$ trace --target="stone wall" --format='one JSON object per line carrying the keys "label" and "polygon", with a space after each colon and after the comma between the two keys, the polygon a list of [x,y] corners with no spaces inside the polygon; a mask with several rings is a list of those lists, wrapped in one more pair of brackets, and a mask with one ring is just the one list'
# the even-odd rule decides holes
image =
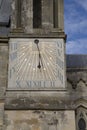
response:
{"label": "stone wall", "polygon": [[72,129],[70,130],[75,130],[75,116],[73,111],[57,111],[59,112],[55,111],[36,111],[32,110],[34,111],[5,111],[5,112],[7,119],[6,130],[20,130],[18,129],[23,130],[59,130],[57,129],[63,130],[67,130]]}
{"label": "stone wall", "polygon": [[80,68],[78,69],[68,69],[67,74],[67,82],[68,80],[67,84],[68,90],[72,93],[73,91],[73,94],[77,97],[82,98],[87,100],[87,69],[83,69],[85,68],[81,69]]}
{"label": "stone wall", "polygon": [[3,42],[3,40],[0,44],[0,98],[3,98],[4,96],[7,84],[7,73],[8,59],[8,44]]}
{"label": "stone wall", "polygon": [[[73,69],[67,68],[67,84],[68,92],[67,90],[68,95],[71,95],[72,92],[74,98],[75,97],[76,99],[83,98],[83,96],[86,100],[87,95],[86,97],[87,93],[87,69],[78,69],[80,68],[76,69]],[[8,67],[7,68],[8,64],[8,44],[6,40],[6,38],[5,38],[2,40],[1,38],[0,43],[0,97],[2,98],[4,95],[7,85],[7,77],[8,69],[7,71]],[[79,93],[79,95],[76,94]]]}
{"label": "stone wall", "polygon": [[[22,129],[25,130],[29,129],[32,130],[34,129],[43,130],[44,128],[41,129],[42,124],[47,122],[43,122],[45,119],[43,116],[44,112],[47,121],[48,119],[48,124],[50,124],[52,125],[45,125],[46,129],[48,129],[48,126],[50,126],[49,130],[54,129],[56,129],[57,125],[51,124],[52,123],[54,122],[49,122],[50,121],[54,121],[50,119],[55,115],[55,112],[58,116],[58,120],[58,121],[62,123],[60,118],[59,116],[61,115],[60,113],[64,114],[66,113],[68,120],[68,125],[66,122],[66,126],[64,125],[63,124],[61,129],[62,130],[63,129],[64,130],[69,129],[70,125],[72,125],[72,130],[74,130],[73,126],[75,126],[75,110],[77,113],[76,118],[78,123],[78,121],[80,117],[80,111],[83,111],[83,113],[87,113],[86,112],[87,108],[87,69],[73,69],[67,68],[67,91],[64,91],[60,92],[60,91],[52,93],[53,92],[40,92],[20,91],[6,91],[7,84],[8,64],[8,41],[5,37],[4,39],[0,39],[0,130],[2,130],[2,126],[4,130],[11,130],[9,129],[19,130],[18,127],[20,127],[20,122],[22,122],[24,124]],[[26,123],[29,121],[30,121],[31,125],[30,126]],[[84,114],[86,122],[87,122],[86,114],[85,114]],[[16,121],[16,123],[18,122],[17,126],[11,124],[15,124]],[[27,109],[25,110],[32,110],[30,111],[21,111],[23,110]],[[37,123],[37,129],[34,123]],[[78,107],[82,106],[82,108],[81,109]],[[40,112],[35,110],[39,110],[40,108]],[[16,116],[17,114],[18,118],[17,120]],[[21,118],[25,118],[25,121]],[[32,123],[33,116],[34,118],[34,119]],[[42,120],[40,122],[40,117],[41,119]],[[41,117],[40,116],[41,114],[42,118]],[[15,109],[16,111],[13,110]],[[9,110],[11,111],[6,111]],[[69,110],[71,111],[66,111]],[[60,127],[61,127],[61,126],[57,126]],[[78,130],[78,125],[77,128]],[[62,128],[64,127],[65,129]],[[84,106],[84,110],[83,108]],[[4,111],[5,109],[5,113]]]}
{"label": "stone wall", "polygon": [[7,83],[7,72],[8,58],[8,43],[7,45],[8,41],[7,38],[2,39],[4,38],[0,38],[0,130],[4,130],[4,114],[5,116],[4,111],[4,102],[6,89]]}
{"label": "stone wall", "polygon": [[[41,20],[42,24],[42,27],[37,29],[34,29],[33,26],[33,5],[32,0],[22,0],[21,9],[20,9],[18,10],[17,7],[17,0],[13,0],[11,4],[12,9],[11,22],[11,27],[14,33],[15,31],[17,32],[21,29],[19,28],[23,29],[24,32],[30,34],[34,33],[37,34],[37,31],[42,32],[39,34],[44,33],[46,34],[50,32],[52,33],[53,32],[64,32],[64,13],[63,0],[58,0],[57,4],[55,6],[59,9],[57,9],[54,11],[59,13],[57,14],[55,14],[56,19],[58,27],[57,25],[56,29],[54,29],[53,24],[54,24],[53,21],[54,21],[53,18],[54,20],[53,15],[54,15],[53,12],[53,0],[46,0],[42,1],[44,0],[40,1],[43,3],[41,3],[42,7],[41,16],[42,22]],[[21,23],[20,27],[17,27],[17,23],[20,21],[19,25]],[[21,17],[20,19],[20,16],[18,17],[19,12],[16,11],[18,11],[20,10]],[[59,16],[56,16],[57,15]]]}

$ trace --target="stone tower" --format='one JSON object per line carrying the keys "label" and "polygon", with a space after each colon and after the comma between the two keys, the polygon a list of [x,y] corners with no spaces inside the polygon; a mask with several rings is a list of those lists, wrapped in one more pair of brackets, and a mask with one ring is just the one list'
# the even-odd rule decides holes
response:
{"label": "stone tower", "polygon": [[8,80],[8,89],[15,90],[13,89],[20,90],[24,89],[33,90],[42,90],[40,91],[47,90],[65,90],[66,88],[66,79],[65,54],[65,41],[66,37],[64,31],[63,7],[63,1],[58,0],[52,1],[54,0],[48,1],[50,0],[27,0],[29,1],[23,0],[14,0],[12,4],[11,31],[9,42],[9,59]]}
{"label": "stone tower", "polygon": [[[9,57],[8,64],[8,73],[6,85],[5,96],[5,101],[0,103],[1,113],[0,119],[1,127],[3,123],[4,130],[67,130],[72,129],[70,130],[75,130],[75,100],[75,96],[68,89],[66,79],[66,61],[65,48],[66,36],[64,30],[64,5],[63,0],[12,0],[12,5],[11,26],[11,30],[9,36],[9,49],[8,53]],[[78,121],[82,123],[82,118]],[[77,111],[81,111],[78,108]],[[5,107],[5,111],[3,111]],[[5,119],[5,126],[4,124]]]}

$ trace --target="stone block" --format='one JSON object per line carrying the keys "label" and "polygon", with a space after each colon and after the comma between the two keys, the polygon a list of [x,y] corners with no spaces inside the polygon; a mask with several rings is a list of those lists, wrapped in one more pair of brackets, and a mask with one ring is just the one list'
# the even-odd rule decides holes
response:
{"label": "stone block", "polygon": [[4,103],[0,103],[0,127],[3,126],[4,120]]}
{"label": "stone block", "polygon": [[5,111],[5,113],[7,116],[7,120],[8,124],[7,125],[6,130],[20,130],[18,129],[25,130],[59,130],[57,129],[62,130],[75,130],[75,115],[74,111],[40,111],[33,110],[31,111]]}
{"label": "stone block", "polygon": [[2,43],[0,47],[0,98],[2,96],[6,87],[7,79],[7,71],[8,57],[8,45],[4,45],[4,43]]}
{"label": "stone block", "polygon": [[5,87],[1,87],[0,90],[0,99],[3,99],[5,95],[4,96],[5,92]]}

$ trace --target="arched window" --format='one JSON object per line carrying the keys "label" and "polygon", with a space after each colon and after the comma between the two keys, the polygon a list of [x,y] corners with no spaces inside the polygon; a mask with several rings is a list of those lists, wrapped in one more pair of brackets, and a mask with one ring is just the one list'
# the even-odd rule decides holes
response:
{"label": "arched window", "polygon": [[78,122],[78,126],[79,130],[86,130],[86,123],[84,119],[82,118],[80,118]]}
{"label": "arched window", "polygon": [[41,28],[42,20],[42,7],[41,0],[33,0],[33,28]]}

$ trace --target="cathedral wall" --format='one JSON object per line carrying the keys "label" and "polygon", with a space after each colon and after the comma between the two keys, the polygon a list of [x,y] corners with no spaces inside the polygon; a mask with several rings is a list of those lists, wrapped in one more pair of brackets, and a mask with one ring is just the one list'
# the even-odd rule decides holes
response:
{"label": "cathedral wall", "polygon": [[36,111],[32,110],[34,111],[5,111],[6,119],[6,130],[20,130],[18,129],[23,130],[55,130],[59,129],[62,130],[67,130],[72,129],[70,130],[75,130],[75,116],[73,111]]}
{"label": "cathedral wall", "polygon": [[4,100],[5,94],[7,83],[7,72],[8,58],[8,48],[7,39],[4,39],[4,42],[3,39],[0,39],[0,130],[5,130],[3,129],[4,123]]}
{"label": "cathedral wall", "polygon": [[[79,95],[79,98],[83,98],[87,99],[87,69],[82,68],[84,69],[77,68],[79,69],[71,69],[68,71],[67,72],[67,85],[68,89],[70,92],[74,92],[74,95],[77,97]],[[77,92],[78,94],[76,94]]]}
{"label": "cathedral wall", "polygon": [[[86,70],[82,69],[83,70],[78,69],[78,71],[77,71],[73,69],[68,69],[67,67],[67,86],[68,90],[67,92],[63,94],[63,97],[66,97],[66,99],[70,97],[73,100],[77,100],[81,98],[85,98],[86,100],[87,95],[86,97],[87,93],[87,70],[85,69]],[[0,44],[0,98],[3,98],[4,96],[7,85],[7,81],[8,77],[7,79],[8,69],[8,47],[7,40],[6,42],[4,38],[4,43],[1,39]],[[19,94],[21,93],[17,92],[16,95],[20,97],[23,95],[20,95],[24,93]],[[11,94],[8,91],[7,96],[11,97],[10,96]],[[59,97],[62,97],[62,94],[60,95],[59,93]],[[56,97],[55,93],[54,92],[54,97]],[[44,98],[44,94],[42,94],[43,96]],[[50,94],[47,95],[51,95],[49,97],[52,95]],[[14,94],[15,95],[15,91]],[[34,92],[33,94],[35,94]],[[25,95],[27,95],[26,93]]]}
{"label": "cathedral wall", "polygon": [[0,98],[3,98],[7,84],[7,73],[8,59],[8,47],[7,43],[1,42],[0,45]]}
{"label": "cathedral wall", "polygon": [[[87,70],[85,69],[86,70],[82,69],[83,70],[78,69],[78,71],[74,70],[75,69],[71,69],[67,71],[67,82],[68,94],[74,93],[76,99],[83,97],[86,98],[87,92]],[[7,84],[7,79],[8,69],[7,71],[8,65],[8,45],[4,39],[4,43],[3,41],[0,41],[1,42],[0,45],[0,97],[3,98],[6,88]],[[79,93],[79,95],[76,94]]]}
{"label": "cathedral wall", "polygon": [[[76,117],[77,125],[77,130],[78,128],[78,122],[80,118],[80,116],[86,121],[87,119],[81,116],[79,111],[83,112],[84,115],[84,112],[83,107],[80,109],[77,107],[82,106],[84,106],[86,112],[87,103],[86,105],[87,99],[87,70],[85,69],[68,69],[67,67],[67,91],[65,92],[57,92],[53,93],[45,92],[39,92],[19,91],[8,91],[6,92],[7,83],[8,67],[8,46],[7,42],[0,41],[0,130],[19,130],[20,126],[22,130],[36,130],[34,129],[41,130],[45,130],[43,129],[49,130],[47,129],[54,130],[52,129],[56,130],[56,127],[60,128],[60,130],[72,129],[73,130],[75,129],[75,119]],[[75,111],[76,109],[77,114],[75,118]],[[39,110],[40,108],[40,111],[37,111],[37,109]],[[24,110],[27,109],[27,111]],[[36,110],[33,109],[35,108]],[[4,127],[3,129],[1,128]],[[6,96],[6,100],[5,98]],[[15,112],[14,110],[15,108]]]}
{"label": "cathedral wall", "polygon": [[[12,3],[11,26],[11,31],[8,35],[8,37],[0,37],[0,130],[75,130],[77,127],[77,130],[86,130],[87,128],[87,72],[87,68],[67,68],[67,83],[65,83],[66,79],[65,70],[66,72],[65,57],[65,46],[66,36],[64,32],[64,21],[63,17],[64,13],[63,0],[42,0],[40,5],[33,4],[36,0],[21,0],[12,0],[11,5]],[[49,44],[50,44],[53,38],[58,39],[59,43],[57,42],[58,47],[54,54],[54,59],[53,56],[53,52],[51,57],[46,57],[44,61],[49,64],[48,60],[50,59],[53,66],[47,67],[47,63],[44,69],[48,68],[47,77],[42,78],[39,76],[43,77],[43,73],[41,74],[41,67],[43,67],[43,64],[41,56],[40,51],[38,44],[33,47],[37,49],[36,51],[39,57],[36,59],[39,59],[38,66],[32,56],[31,59],[33,59],[33,64],[30,62],[31,67],[29,68],[29,57],[31,54],[26,52],[28,52],[32,50],[34,54],[33,49],[29,50],[31,46],[25,47],[25,39],[30,38],[35,38],[39,37],[41,41],[41,37],[43,42],[45,38],[50,39]],[[36,84],[39,82],[22,82],[20,86],[20,79],[18,82],[19,76],[24,81],[25,74],[26,76],[25,81],[29,80],[33,79],[32,81],[35,80],[34,72],[39,69],[36,74],[36,80],[38,77],[40,85]],[[23,48],[19,47],[19,40],[17,44],[15,40],[12,46],[12,42],[8,42],[8,39],[15,38],[18,40],[19,36],[22,41],[20,41],[21,44],[22,42]],[[54,75],[49,72],[51,71],[53,74],[54,70],[58,77],[55,84],[55,77],[52,83]],[[53,65],[55,62],[55,55],[58,59],[57,65],[58,64],[57,68]],[[48,44],[47,43],[42,46],[44,53]],[[11,62],[16,60],[17,52],[20,58],[16,61],[18,62]],[[54,46],[52,46],[47,51],[48,55],[50,50],[52,51]],[[50,80],[52,82],[47,82],[48,77],[53,76]],[[20,66],[24,66],[21,70],[19,74]],[[22,60],[28,63],[23,65]],[[20,54],[24,56],[23,60],[20,56]],[[43,80],[41,79],[45,79],[45,83],[43,86]],[[23,49],[28,47],[28,50],[25,49],[23,54]],[[48,89],[43,89],[41,88],[48,87]],[[61,90],[61,82],[63,85]],[[63,45],[61,40],[64,40]],[[25,69],[27,64],[28,69]],[[31,87],[36,87],[32,90]],[[50,86],[54,88],[49,89]],[[36,11],[36,5],[38,11]],[[28,54],[26,58],[25,51],[27,55]],[[36,65],[36,69],[33,65]],[[31,89],[27,89],[28,86]],[[39,15],[35,13],[38,12]],[[36,16],[41,16],[39,18]],[[36,28],[36,23],[38,24]],[[33,44],[35,40],[33,39]],[[59,61],[63,60],[63,62]],[[59,88],[57,88],[59,84]],[[28,44],[29,46],[29,39]],[[18,49],[17,46],[15,46],[18,45]],[[31,70],[32,67],[32,72]],[[29,78],[30,75],[30,79]]]}

